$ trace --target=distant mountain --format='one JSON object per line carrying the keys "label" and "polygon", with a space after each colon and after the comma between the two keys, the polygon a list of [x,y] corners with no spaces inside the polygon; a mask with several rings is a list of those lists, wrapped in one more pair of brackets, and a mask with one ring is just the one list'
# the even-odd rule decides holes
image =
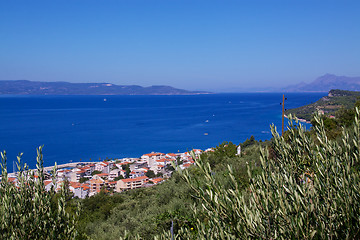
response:
{"label": "distant mountain", "polygon": [[331,74],[325,74],[312,82],[307,84],[307,83],[302,82],[302,83],[296,85],[292,85],[282,89],[282,91],[289,92],[327,92],[331,90],[332,89],[336,89],[356,91],[360,91],[360,77],[354,77],[338,76]]}
{"label": "distant mountain", "polygon": [[0,94],[29,95],[185,95],[206,94],[210,92],[193,91],[189,91],[168,86],[157,86],[143,87],[136,85],[117,85],[109,83],[80,83],[58,82],[43,82],[23,80],[0,80]]}

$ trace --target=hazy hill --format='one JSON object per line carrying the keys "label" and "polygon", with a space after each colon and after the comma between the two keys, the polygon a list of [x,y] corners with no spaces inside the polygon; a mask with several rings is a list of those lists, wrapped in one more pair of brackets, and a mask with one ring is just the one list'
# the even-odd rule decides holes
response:
{"label": "hazy hill", "polygon": [[318,111],[319,112],[330,115],[335,113],[337,111],[342,108],[347,109],[353,108],[356,101],[360,99],[360,92],[339,90],[337,89],[329,91],[328,96],[323,97],[316,102],[311,104],[292,109],[286,110],[285,114],[295,114],[299,118],[304,119],[310,121],[314,113]]}
{"label": "hazy hill", "polygon": [[284,91],[289,92],[327,92],[331,90],[332,89],[336,89],[356,91],[360,91],[360,77],[354,77],[338,76],[331,74],[326,74],[314,80],[313,82],[309,83],[305,83],[303,82],[299,84],[289,86],[283,89]]}
{"label": "hazy hill", "polygon": [[30,95],[184,95],[205,94],[209,92],[186,91],[188,90],[179,89],[168,86],[156,86],[144,87],[136,85],[117,85],[109,83],[80,83],[58,82],[42,82],[23,80],[0,80],[0,94]]}

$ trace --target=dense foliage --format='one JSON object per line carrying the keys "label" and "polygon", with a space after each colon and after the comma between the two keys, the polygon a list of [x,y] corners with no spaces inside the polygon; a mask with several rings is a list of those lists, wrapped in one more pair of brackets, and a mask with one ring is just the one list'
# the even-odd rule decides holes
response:
{"label": "dense foliage", "polygon": [[1,167],[2,175],[0,193],[0,239],[75,239],[77,232],[75,228],[76,221],[74,215],[70,215],[66,210],[66,192],[65,185],[59,193],[56,195],[53,187],[49,192],[45,191],[42,153],[41,146],[38,150],[37,161],[37,167],[36,176],[34,171],[28,171],[26,167],[21,164],[21,154],[18,158],[18,179],[17,183],[12,183],[8,177],[6,162],[6,152],[1,153],[2,160]]}
{"label": "dense foliage", "polygon": [[[341,108],[335,112],[333,113],[335,117],[331,117],[328,115],[322,115],[320,116],[324,125],[326,132],[327,137],[331,139],[337,139],[337,137],[340,141],[342,137],[342,130],[345,126],[345,128],[349,128],[353,123],[356,112],[356,108],[360,106],[360,101],[357,101],[352,107],[348,108]],[[310,130],[310,134],[315,135],[316,135],[315,128],[317,126],[318,122],[313,117],[311,122],[313,127],[311,131]]]}
{"label": "dense foliage", "polygon": [[284,112],[288,115],[295,115],[299,118],[304,119],[311,121],[313,117],[314,113],[315,113],[321,110],[328,115],[334,115],[337,110],[344,109],[351,109],[354,105],[360,98],[360,92],[354,91],[336,90],[330,90],[328,96],[324,97],[313,103],[307,105],[292,109],[288,109]]}
{"label": "dense foliage", "polygon": [[205,179],[205,186],[199,185],[187,171],[183,172],[183,177],[196,193],[199,208],[193,208],[194,213],[206,215],[206,221],[197,221],[194,232],[184,228],[176,234],[177,239],[321,239],[360,239],[360,177],[359,173],[360,147],[360,132],[359,111],[356,110],[355,123],[352,130],[343,130],[342,135],[342,141],[329,140],[326,134],[325,128],[321,118],[316,117],[317,124],[315,128],[317,138],[316,142],[309,136],[301,125],[291,126],[288,135],[288,140],[278,135],[274,128],[272,128],[274,144],[272,146],[274,152],[270,157],[268,149],[262,149],[260,158],[261,162],[261,174],[253,176],[249,170],[250,186],[244,192],[238,185],[233,169],[229,166],[230,178],[233,184],[232,188],[224,188],[213,175],[210,164],[200,158],[196,163]]}

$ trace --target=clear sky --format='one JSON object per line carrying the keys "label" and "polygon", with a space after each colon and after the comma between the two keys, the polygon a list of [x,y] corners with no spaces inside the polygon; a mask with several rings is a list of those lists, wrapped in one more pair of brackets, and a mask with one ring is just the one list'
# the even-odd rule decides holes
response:
{"label": "clear sky", "polygon": [[360,76],[360,1],[333,0],[233,0],[103,0],[42,0],[1,0],[0,5],[0,80],[27,79],[37,81],[102,82],[130,85],[135,84],[144,86],[157,85],[166,85],[193,90],[234,91],[246,88],[261,88],[275,86],[285,86],[303,81],[308,82],[326,73],[349,76]]}

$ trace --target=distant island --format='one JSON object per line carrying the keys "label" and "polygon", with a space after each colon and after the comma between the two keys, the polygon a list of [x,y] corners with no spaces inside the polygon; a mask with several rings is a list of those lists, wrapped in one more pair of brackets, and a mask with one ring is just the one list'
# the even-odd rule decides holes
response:
{"label": "distant island", "polygon": [[191,91],[174,88],[170,86],[156,86],[144,87],[136,85],[117,85],[109,83],[81,83],[59,82],[46,82],[23,80],[0,80],[0,94],[2,95],[6,94],[17,95],[186,95],[209,94],[211,92],[199,91]]}
{"label": "distant island", "polygon": [[310,82],[312,83],[307,83],[303,82],[295,85],[291,85],[284,88],[279,91],[283,92],[327,92],[333,89],[337,89],[355,91],[360,91],[360,77],[337,76],[333,74],[326,74]]}
{"label": "distant island", "polygon": [[328,96],[323,97],[314,103],[303,106],[297,108],[286,110],[285,113],[287,115],[292,114],[299,118],[307,121],[311,120],[314,113],[317,112],[320,114],[323,114],[331,116],[337,111],[341,109],[348,109],[353,108],[355,103],[360,99],[360,92],[354,91],[348,91],[335,89],[329,91]]}

